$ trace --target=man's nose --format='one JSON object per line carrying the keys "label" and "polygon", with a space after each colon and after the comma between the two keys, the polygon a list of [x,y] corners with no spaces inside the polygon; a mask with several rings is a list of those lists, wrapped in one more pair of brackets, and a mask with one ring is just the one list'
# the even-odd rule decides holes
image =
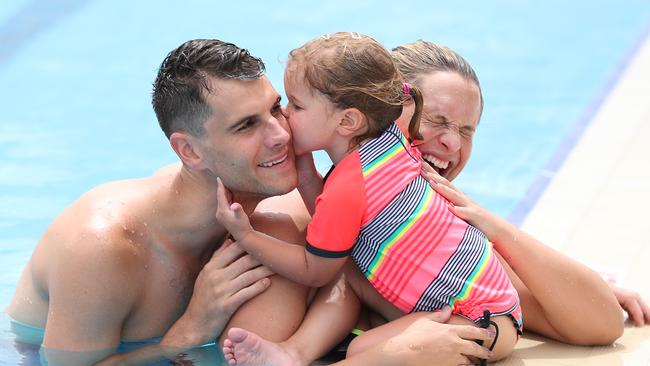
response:
{"label": "man's nose", "polygon": [[266,140],[269,147],[282,146],[287,145],[290,139],[290,135],[288,125],[286,120],[282,114],[280,114],[279,117],[272,116],[269,120],[267,127],[267,133]]}

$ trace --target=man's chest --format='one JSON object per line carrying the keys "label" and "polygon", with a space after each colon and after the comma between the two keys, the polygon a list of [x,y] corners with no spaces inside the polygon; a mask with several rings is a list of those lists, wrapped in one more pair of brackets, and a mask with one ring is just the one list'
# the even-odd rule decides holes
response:
{"label": "man's chest", "polygon": [[185,311],[192,295],[194,283],[199,269],[185,265],[156,263],[149,265],[145,274],[140,295],[133,310],[126,320],[123,335],[127,339],[141,339],[162,336],[165,332]]}

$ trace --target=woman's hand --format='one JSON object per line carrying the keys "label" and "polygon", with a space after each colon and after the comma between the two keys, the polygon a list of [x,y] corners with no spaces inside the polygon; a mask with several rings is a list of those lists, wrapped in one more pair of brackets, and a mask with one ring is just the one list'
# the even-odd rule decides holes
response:
{"label": "woman's hand", "polygon": [[637,326],[650,325],[650,308],[641,296],[637,292],[619,287],[610,284],[610,287],[621,307],[627,312],[629,320],[633,322]]}
{"label": "woman's hand", "polygon": [[428,181],[433,189],[449,201],[448,209],[458,217],[464,220],[484,233],[490,241],[494,242],[496,240],[501,219],[483,208],[477,204],[445,178],[440,175],[425,162],[423,162],[421,175]]}
{"label": "woman's hand", "polygon": [[[491,344],[495,336],[489,330],[467,325],[456,325],[441,323],[437,313],[433,313],[428,317],[424,317],[416,321],[401,333],[387,340],[382,352],[386,352],[384,357],[389,358],[397,354],[400,359],[398,364],[421,365],[471,365],[474,358],[489,359],[492,355],[491,351],[477,344],[474,340],[482,340]],[[450,314],[451,310],[446,310],[445,314]]]}

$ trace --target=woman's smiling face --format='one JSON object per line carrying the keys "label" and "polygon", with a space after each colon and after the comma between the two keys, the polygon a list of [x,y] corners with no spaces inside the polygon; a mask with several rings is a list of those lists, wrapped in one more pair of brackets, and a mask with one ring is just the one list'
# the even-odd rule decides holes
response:
{"label": "woman's smiling face", "polygon": [[[421,90],[424,102],[419,132],[422,138],[413,144],[421,150],[424,160],[443,176],[449,180],[453,180],[463,169],[471,154],[474,134],[481,114],[481,100],[479,88],[475,83],[454,72],[440,71],[423,76],[419,79],[418,86]],[[401,116],[398,122],[403,131],[407,130],[409,120],[413,110],[412,106],[405,109],[405,113]]]}

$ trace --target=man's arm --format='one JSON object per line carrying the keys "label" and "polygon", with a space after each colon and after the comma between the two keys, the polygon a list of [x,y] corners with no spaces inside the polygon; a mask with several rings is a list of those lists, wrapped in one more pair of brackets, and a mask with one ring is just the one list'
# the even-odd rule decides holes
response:
{"label": "man's arm", "polygon": [[172,358],[181,352],[215,341],[233,314],[241,305],[262,292],[271,284],[267,277],[273,273],[247,254],[240,248],[228,241],[217,250],[213,254],[210,260],[200,272],[195,283],[193,295],[185,312],[171,327],[158,345],[147,346],[131,352],[120,354],[114,354],[97,364],[102,366],[115,365],[144,365],[165,358]]}
{"label": "man's arm", "polygon": [[[85,235],[81,233],[70,241],[57,246],[57,251],[53,252],[46,279],[49,301],[48,317],[45,329],[43,344],[51,364],[74,364],[76,359],[81,364],[96,361],[113,352],[119,344],[124,321],[134,305],[141,283],[136,279],[143,278],[141,273],[143,266],[138,265],[138,258],[134,255],[132,247],[118,241],[100,241],[101,235]],[[82,362],[72,352],[78,353],[88,359]],[[62,361],[61,358],[73,357]],[[72,239],[64,237],[60,240]]]}

